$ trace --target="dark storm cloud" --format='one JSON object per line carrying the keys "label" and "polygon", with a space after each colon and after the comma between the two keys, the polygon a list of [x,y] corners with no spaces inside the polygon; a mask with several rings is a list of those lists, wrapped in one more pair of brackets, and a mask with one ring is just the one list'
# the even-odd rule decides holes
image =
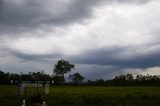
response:
{"label": "dark storm cloud", "polygon": [[76,62],[79,63],[87,64],[108,65],[110,65],[115,66],[121,68],[146,68],[160,66],[160,51],[155,52],[150,54],[141,54],[137,55],[139,54],[133,56],[129,56],[125,55],[127,56],[121,58],[121,55],[118,55],[122,52],[128,49],[126,48],[118,48],[109,50],[105,50],[105,48],[103,49],[96,50],[94,51],[90,51],[89,53],[79,56],[78,56],[72,59]]}
{"label": "dark storm cloud", "polygon": [[68,3],[56,0],[51,1],[47,0],[45,2],[42,0],[11,0],[13,1],[7,0],[1,0],[0,3],[0,30],[1,34],[3,32],[5,33],[11,31],[16,32],[25,31],[29,29],[31,30],[32,29],[39,27],[43,24],[44,25],[51,25],[53,26],[71,24],[76,22],[80,23],[87,19],[88,18],[92,17],[92,8],[98,6],[100,3],[103,4],[109,5],[111,3],[137,3],[137,4],[141,3],[145,3],[151,0],[73,0]]}
{"label": "dark storm cloud", "polygon": [[92,14],[92,12],[90,12],[93,5],[98,5],[96,4],[101,1],[96,0],[74,0],[68,4],[55,0],[52,1],[53,5],[48,3],[52,2],[50,1],[36,0],[21,0],[25,2],[26,3],[15,3],[13,2],[17,0],[10,1],[6,0],[1,0],[0,3],[0,28],[3,29],[15,28],[19,28],[24,29],[22,28],[27,28],[31,29],[35,27],[38,27],[38,25],[45,24],[49,25],[50,24],[54,26],[59,25],[64,25],[69,23],[80,22],[84,19],[91,16]]}

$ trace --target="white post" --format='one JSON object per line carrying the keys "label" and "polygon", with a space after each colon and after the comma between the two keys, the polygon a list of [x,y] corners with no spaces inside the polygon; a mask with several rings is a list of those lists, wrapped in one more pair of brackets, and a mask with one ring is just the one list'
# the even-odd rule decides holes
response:
{"label": "white post", "polygon": [[23,105],[21,106],[25,106],[25,99],[23,99]]}
{"label": "white post", "polygon": [[43,106],[46,106],[45,100],[43,103]]}
{"label": "white post", "polygon": [[48,95],[49,93],[49,84],[45,84],[45,94]]}

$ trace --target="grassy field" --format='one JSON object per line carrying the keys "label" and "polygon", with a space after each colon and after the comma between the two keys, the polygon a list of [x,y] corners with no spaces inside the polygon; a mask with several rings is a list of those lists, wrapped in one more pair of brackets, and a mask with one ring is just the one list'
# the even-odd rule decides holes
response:
{"label": "grassy field", "polygon": [[[160,87],[93,87],[89,87],[81,86],[83,87],[64,86],[54,86],[50,87],[50,94],[47,96],[43,95],[44,93],[43,88],[41,88],[37,91],[39,91],[39,96],[38,96],[41,100],[45,99],[48,105],[46,106],[82,106],[80,105],[87,106],[160,106]],[[27,105],[25,106],[30,106],[34,105],[30,103],[34,102],[32,100],[36,95],[36,89],[34,88],[28,88],[26,91],[26,95],[23,95],[18,97],[17,92],[17,86],[0,86],[0,106],[17,106],[21,103],[23,98],[25,98],[27,103]]]}

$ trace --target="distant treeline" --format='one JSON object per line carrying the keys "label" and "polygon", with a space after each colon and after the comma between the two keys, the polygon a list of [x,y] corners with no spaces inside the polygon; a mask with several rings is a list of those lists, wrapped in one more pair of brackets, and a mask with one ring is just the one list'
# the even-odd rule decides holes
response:
{"label": "distant treeline", "polygon": [[90,81],[90,80],[85,84],[88,85],[103,86],[160,86],[160,75],[148,75],[150,74],[144,75],[138,75],[134,77],[132,74],[127,74],[125,75],[121,75],[117,76],[113,79],[109,80],[105,80],[101,79],[94,81]]}
{"label": "distant treeline", "polygon": [[44,71],[40,72],[30,72],[27,74],[22,74],[24,73],[18,74],[10,73],[6,73],[0,70],[0,84],[17,84],[21,81],[28,81],[32,82],[39,81],[52,81],[52,77],[51,76],[44,73]]}
{"label": "distant treeline", "polygon": [[[77,84],[77,80],[73,80],[70,82],[58,83],[53,83],[56,85],[78,85],[95,86],[160,86],[160,75],[138,75],[134,77],[132,74],[127,74],[125,75],[121,75],[117,76],[114,78],[110,80],[98,79],[100,80],[92,81],[88,80],[87,82],[78,82]],[[56,82],[57,78],[54,78],[54,76],[50,76],[50,75],[44,73],[44,71],[40,72],[30,72],[27,74],[20,74],[6,73],[2,71],[0,71],[0,84],[17,84],[21,81],[29,81],[34,82],[38,80],[41,81],[52,81]]]}

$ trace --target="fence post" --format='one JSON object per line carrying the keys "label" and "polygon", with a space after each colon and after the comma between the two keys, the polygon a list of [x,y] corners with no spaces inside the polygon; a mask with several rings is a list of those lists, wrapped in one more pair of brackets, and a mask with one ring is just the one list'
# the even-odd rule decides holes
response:
{"label": "fence post", "polygon": [[43,103],[43,106],[46,106],[45,100]]}
{"label": "fence post", "polygon": [[23,99],[23,105],[21,106],[25,106],[25,99]]}

